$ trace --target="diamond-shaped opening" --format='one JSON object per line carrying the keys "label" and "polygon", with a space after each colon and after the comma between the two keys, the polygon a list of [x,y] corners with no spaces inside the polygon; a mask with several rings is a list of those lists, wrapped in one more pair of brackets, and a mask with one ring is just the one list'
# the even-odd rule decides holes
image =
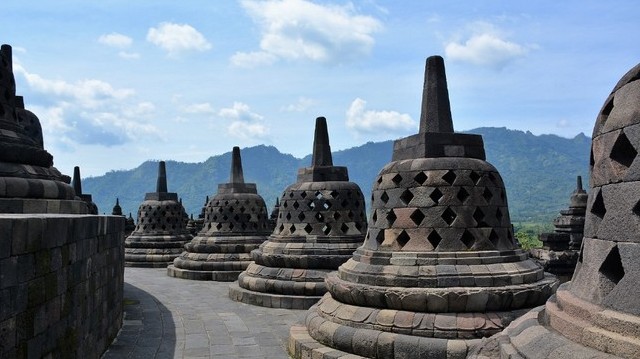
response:
{"label": "diamond-shaped opening", "polygon": [[289,202],[285,201],[282,203],[282,207],[287,208],[288,208],[288,203]]}
{"label": "diamond-shaped opening", "polygon": [[491,182],[497,185],[496,180],[497,182],[495,175],[493,173],[489,172],[488,176]]}
{"label": "diamond-shaped opening", "polygon": [[374,210],[372,217],[372,220],[374,224],[377,220],[377,210]]}
{"label": "diamond-shaped opening", "polygon": [[402,180],[402,176],[400,174],[396,174],[392,179],[392,180],[397,186]]}
{"label": "diamond-shaped opening", "polygon": [[352,211],[349,211],[348,213],[348,217],[351,219],[355,218],[354,217],[354,215]]}
{"label": "diamond-shaped opening", "polygon": [[304,228],[305,232],[308,234],[310,234],[312,232],[313,228],[310,224],[307,224]]}
{"label": "diamond-shaped opening", "polygon": [[478,184],[481,178],[481,177],[477,172],[473,171],[470,172],[469,177],[473,182],[476,186]]}
{"label": "diamond-shaped opening", "polygon": [[381,201],[386,204],[389,200],[389,197],[385,190],[380,197]]}
{"label": "diamond-shaped opening", "polygon": [[387,214],[386,218],[388,221],[389,222],[389,226],[392,226],[395,221],[397,218],[393,210],[390,210]]}
{"label": "diamond-shaped opening", "polygon": [[640,216],[640,200],[632,209],[632,211],[636,216]]}
{"label": "diamond-shaped opening", "polygon": [[467,190],[463,189],[465,188],[460,188],[460,189],[457,194],[457,196],[458,200],[462,203],[464,203],[466,199],[468,199],[470,195]]}
{"label": "diamond-shaped opening", "polygon": [[413,193],[409,190],[407,188],[400,196],[400,198],[405,205],[408,205],[413,198],[414,197]]}
{"label": "diamond-shaped opening", "polygon": [[303,222],[306,217],[303,212],[300,212],[297,217],[298,217],[299,221]]}
{"label": "diamond-shaped opening", "polygon": [[243,222],[241,225],[241,228],[244,230],[246,230],[247,226],[246,223]]}
{"label": "diamond-shaped opening", "polygon": [[342,231],[345,235],[349,229],[348,225],[344,223],[343,223],[340,228],[341,232]]}
{"label": "diamond-shaped opening", "polygon": [[294,233],[296,230],[296,229],[295,225],[292,224],[289,228],[290,233]]}
{"label": "diamond-shaped opening", "polygon": [[375,239],[376,241],[379,245],[384,242],[384,230],[379,230],[377,234]]}
{"label": "diamond-shaped opening", "polygon": [[594,166],[595,162],[593,151],[593,149],[591,149],[590,154],[590,167],[592,168]]}
{"label": "diamond-shaped opening", "polygon": [[322,229],[322,230],[325,235],[329,235],[329,234],[331,231],[331,226],[327,224],[325,224]]}
{"label": "diamond-shaped opening", "polygon": [[396,239],[397,243],[401,246],[399,247],[404,247],[410,239],[410,237],[407,233],[407,232],[403,230],[401,232]]}
{"label": "diamond-shaped opening", "polygon": [[477,224],[476,223],[476,227],[485,227],[488,225],[484,221],[485,214],[484,213],[480,208],[476,208],[473,214],[473,217]]}
{"label": "diamond-shaped opening", "polygon": [[505,191],[506,190],[502,189],[500,191],[500,196],[502,201],[504,202],[506,198]]}
{"label": "diamond-shaped opening", "polygon": [[294,197],[294,193],[293,192],[289,192],[289,197],[292,198]]}
{"label": "diamond-shaped opening", "polygon": [[357,200],[356,200],[353,205],[354,205],[354,206],[356,209],[360,207],[360,202]]}
{"label": "diamond-shaped opening", "polygon": [[320,191],[316,191],[315,193],[315,197],[318,199],[321,199],[323,196],[321,192]]}
{"label": "diamond-shaped opening", "polygon": [[222,227],[222,224],[220,223],[219,222],[216,226],[216,227],[219,231]]}
{"label": "diamond-shaped opening", "polygon": [[448,184],[452,185],[454,182],[457,176],[456,175],[453,171],[449,170],[445,175],[443,175],[442,179],[446,181]]}
{"label": "diamond-shaped opening", "polygon": [[278,229],[279,229],[280,234],[284,229],[284,225],[281,224]]}
{"label": "diamond-shaped opening", "polygon": [[223,208],[222,207],[218,207],[218,212],[221,213],[223,212]]}
{"label": "diamond-shaped opening", "polygon": [[418,184],[423,185],[426,181],[428,178],[428,177],[424,172],[420,172],[414,176],[414,179]]}
{"label": "diamond-shaped opening", "polygon": [[229,229],[232,230],[233,230],[234,226],[234,224],[233,223],[229,223]]}
{"label": "diamond-shaped opening", "polygon": [[601,190],[598,190],[598,192],[594,201],[591,208],[591,213],[592,213],[600,218],[604,217],[606,213],[606,208],[603,199]]}
{"label": "diamond-shaped opening", "polygon": [[291,213],[287,213],[285,217],[287,221],[291,220],[292,216],[291,217]]}
{"label": "diamond-shaped opening", "polygon": [[489,235],[489,241],[497,247],[497,245],[499,241],[499,237],[497,233],[492,229]]}
{"label": "diamond-shaped opening", "polygon": [[334,220],[338,221],[341,217],[340,213],[338,212],[334,212],[333,216]]}
{"label": "diamond-shaped opening", "polygon": [[235,221],[239,221],[240,218],[238,214],[236,214],[233,218]]}
{"label": "diamond-shaped opening", "polygon": [[632,164],[638,153],[628,139],[624,132],[621,132],[619,136],[618,136],[609,156],[613,160],[628,168]]}
{"label": "diamond-shaped opening", "polygon": [[462,235],[460,239],[465,245],[466,247],[470,249],[473,245],[475,242],[475,238],[472,233],[467,230],[465,230]]}
{"label": "diamond-shaped opening", "polygon": [[434,230],[428,235],[427,239],[433,247],[435,250],[436,248],[442,239],[442,237],[438,234],[436,230]]}
{"label": "diamond-shaped opening", "polygon": [[436,204],[442,199],[443,195],[441,191],[437,188],[435,188],[429,196]]}
{"label": "diamond-shaped opening", "polygon": [[383,176],[379,176],[376,182],[379,184],[381,184],[383,180],[382,177]]}
{"label": "diamond-shaped opening", "polygon": [[307,196],[307,194],[304,190],[300,195],[302,199],[306,198]]}
{"label": "diamond-shaped opening", "polygon": [[457,216],[457,215],[451,208],[447,207],[443,213],[442,212],[441,218],[449,225],[451,225]]}
{"label": "diamond-shaped opening", "polygon": [[222,218],[223,221],[227,221],[228,220],[228,216],[226,215],[225,214]]}
{"label": "diamond-shaped opening", "polygon": [[421,210],[420,209],[416,209],[410,216],[411,220],[417,225],[419,226],[422,221],[425,217],[425,216]]}
{"label": "diamond-shaped opening", "polygon": [[330,192],[330,196],[335,199],[339,196],[339,192],[338,192],[334,190]]}
{"label": "diamond-shaped opening", "polygon": [[359,232],[363,232],[362,231],[363,226],[358,222],[355,223],[355,227]]}
{"label": "diamond-shaped opening", "polygon": [[618,284],[620,280],[624,277],[625,273],[617,245],[612,248],[600,267],[599,272],[603,274],[606,278],[615,284]]}
{"label": "diamond-shaped opening", "polygon": [[292,206],[295,208],[293,209],[298,209],[300,205],[298,205],[300,204],[296,201],[295,200]]}
{"label": "diamond-shaped opening", "polygon": [[327,201],[325,201],[322,205],[325,210],[327,210],[331,208],[331,203]]}
{"label": "diamond-shaped opening", "polygon": [[489,188],[485,188],[485,189],[482,194],[483,197],[486,201],[488,203],[490,202],[493,196],[493,194]]}
{"label": "diamond-shaped opening", "polygon": [[246,209],[243,205],[241,208],[240,206],[240,212],[243,213],[247,210]]}
{"label": "diamond-shaped opening", "polygon": [[315,212],[317,213],[313,216],[320,222],[323,222],[324,220],[324,215],[321,213],[320,212]]}
{"label": "diamond-shaped opening", "polygon": [[499,223],[501,223],[502,222],[503,214],[500,208],[499,207],[496,211],[496,218],[497,218]]}
{"label": "diamond-shaped opening", "polygon": [[316,206],[315,202],[311,201],[308,205],[310,209],[314,210]]}
{"label": "diamond-shaped opening", "polygon": [[235,210],[233,206],[229,206],[228,209],[229,212],[234,212],[234,210]]}
{"label": "diamond-shaped opening", "polygon": [[344,208],[346,208],[349,204],[348,200],[346,199],[345,199],[341,202],[341,206]]}

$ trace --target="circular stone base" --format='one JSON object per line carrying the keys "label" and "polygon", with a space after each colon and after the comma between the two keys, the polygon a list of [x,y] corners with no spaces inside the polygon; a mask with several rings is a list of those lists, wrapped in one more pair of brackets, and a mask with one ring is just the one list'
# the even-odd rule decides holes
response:
{"label": "circular stone base", "polygon": [[173,263],[172,261],[164,262],[166,261],[160,262],[149,262],[135,261],[133,262],[129,261],[125,261],[124,266],[127,267],[151,268],[165,268],[169,265]]}
{"label": "circular stone base", "polygon": [[233,300],[249,304],[266,307],[290,309],[307,309],[314,305],[323,296],[299,296],[293,295],[273,294],[261,292],[250,291],[242,288],[236,283],[232,283],[229,287],[229,297]]}
{"label": "circular stone base", "polygon": [[236,271],[208,271],[192,270],[177,268],[172,264],[167,267],[167,275],[172,277],[192,280],[211,281],[231,282],[235,281],[242,270]]}

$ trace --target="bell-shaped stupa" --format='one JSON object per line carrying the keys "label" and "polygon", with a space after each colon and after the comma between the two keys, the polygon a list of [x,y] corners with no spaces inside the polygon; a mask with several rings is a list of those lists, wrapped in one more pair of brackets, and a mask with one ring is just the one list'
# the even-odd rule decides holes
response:
{"label": "bell-shaped stupa", "polygon": [[42,133],[39,119],[31,112],[24,109],[24,102],[21,96],[16,96],[16,87],[12,64],[12,48],[8,45],[2,45],[0,51],[0,111],[0,213],[53,213],[84,214],[91,213],[87,203],[78,199],[70,182],[70,177],[62,174],[53,166],[53,157],[43,148]]}
{"label": "bell-shaped stupa", "polygon": [[592,138],[590,165],[590,189],[587,204],[584,235],[576,269],[571,281],[560,286],[554,296],[549,299],[544,307],[536,308],[514,322],[501,333],[485,341],[471,357],[476,358],[511,357],[524,358],[555,358],[572,359],[595,358],[640,358],[640,248],[640,122],[640,63],[622,77],[606,100],[597,118]]}
{"label": "bell-shaped stupa", "polygon": [[230,182],[218,185],[218,192],[208,203],[205,209],[204,226],[195,238],[185,245],[185,250],[168,268],[168,275],[186,279],[224,281],[234,281],[243,270],[252,262],[251,251],[255,249],[266,240],[270,232],[268,226],[268,216],[265,203],[262,197],[258,195],[255,183],[245,183],[243,173],[239,147],[233,147]]}
{"label": "bell-shaped stupa", "polygon": [[571,279],[575,269],[583,236],[588,194],[583,188],[581,176],[577,176],[577,187],[570,197],[569,209],[561,210],[558,217],[553,221],[554,225],[554,232],[541,234],[540,239],[543,243],[543,248],[530,248],[530,253],[534,259],[540,263],[546,272],[556,275],[562,283]]}
{"label": "bell-shaped stupa", "polygon": [[328,293],[307,313],[305,325],[291,327],[289,351],[295,358],[310,357],[329,350],[336,350],[336,356],[351,354],[374,358],[462,358],[481,337],[497,333],[529,308],[542,304],[551,295],[558,281],[549,275],[520,248],[512,233],[504,184],[498,171],[486,161],[482,137],[478,135],[454,133],[443,60],[440,56],[427,58],[419,134],[395,141],[392,161],[383,167],[373,183],[371,217],[364,245],[357,249],[352,258],[326,277]]}
{"label": "bell-shaped stupa", "polygon": [[230,297],[235,300],[267,307],[305,309],[316,303],[326,291],[324,280],[327,274],[349,259],[356,248],[362,244],[366,230],[365,201],[358,185],[349,181],[347,168],[333,165],[329,142],[326,119],[320,116],[316,121],[312,166],[299,169],[297,182],[286,188],[280,198],[280,205],[276,227],[268,240],[252,253],[254,261],[238,278],[238,283],[230,285]]}
{"label": "bell-shaped stupa", "polygon": [[135,267],[167,267],[177,257],[182,253],[184,244],[193,238],[185,227],[184,215],[185,211],[178,199],[177,194],[168,192],[167,187],[166,169],[164,161],[160,161],[159,165],[156,192],[146,193],[145,198],[139,207],[137,218],[137,224],[134,231],[125,240],[125,265]]}

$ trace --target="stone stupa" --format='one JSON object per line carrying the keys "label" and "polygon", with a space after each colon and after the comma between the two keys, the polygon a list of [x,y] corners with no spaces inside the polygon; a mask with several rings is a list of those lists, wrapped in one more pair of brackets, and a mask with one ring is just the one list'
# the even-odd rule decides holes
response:
{"label": "stone stupa", "polygon": [[344,265],[326,277],[328,293],[308,311],[304,325],[293,326],[290,331],[289,350],[293,357],[300,358],[328,355],[333,358],[359,356],[373,358],[461,358],[483,337],[495,334],[529,309],[545,302],[557,285],[557,279],[543,272],[540,265],[530,259],[513,237],[504,185],[498,170],[486,161],[482,137],[478,135],[454,133],[443,60],[440,56],[427,58],[419,134],[395,140],[392,161],[382,168],[373,185],[371,216],[365,242]]}
{"label": "stone stupa", "polygon": [[40,122],[36,115],[24,108],[24,101],[21,96],[16,96],[16,87],[12,63],[12,48],[8,45],[2,45],[0,52],[0,120],[0,213],[48,213],[87,214],[91,212],[87,203],[79,199],[70,183],[71,178],[60,173],[53,165],[53,156],[44,149]]}
{"label": "stone stupa", "polygon": [[581,176],[577,176],[577,188],[571,195],[568,209],[560,211],[560,215],[553,221],[554,225],[554,232],[541,234],[540,239],[543,243],[543,248],[533,248],[529,250],[533,258],[541,264],[546,272],[556,275],[562,284],[571,279],[576,266],[583,235],[588,193],[583,189]]}
{"label": "stone stupa", "polygon": [[571,281],[560,286],[554,296],[549,299],[544,307],[536,308],[514,322],[501,333],[485,341],[471,357],[476,358],[508,357],[513,358],[555,358],[572,359],[595,358],[640,358],[640,256],[640,143],[640,63],[622,77],[606,100],[596,120],[592,138],[590,165],[590,184],[583,239],[576,269]]}
{"label": "stone stupa", "polygon": [[245,183],[244,179],[239,147],[234,147],[232,152],[231,173],[229,183],[219,184],[217,194],[209,200],[205,209],[204,224],[202,229],[193,240],[185,245],[185,251],[168,267],[167,272],[169,276],[198,280],[231,281],[236,280],[238,276],[252,261],[250,253],[265,241],[270,232],[268,228],[268,216],[264,200],[257,192],[256,183]]}
{"label": "stone stupa", "polygon": [[97,205],[93,202],[92,195],[83,193],[82,188],[80,173],[80,168],[77,166],[74,167],[74,172],[72,181],[72,185],[76,194],[76,197],[85,202],[86,202],[89,207],[89,214],[98,215],[98,209]]}
{"label": "stone stupa", "polygon": [[356,248],[362,244],[366,230],[365,202],[359,186],[349,181],[347,168],[333,165],[329,142],[326,119],[320,116],[316,121],[311,167],[299,168],[297,182],[286,188],[281,197],[276,227],[268,240],[252,253],[254,261],[238,278],[238,283],[230,286],[230,297],[234,300],[267,307],[305,309],[316,303],[326,291],[324,280],[327,274],[349,259]]}
{"label": "stone stupa", "polygon": [[146,193],[145,198],[139,207],[136,228],[125,240],[125,265],[135,267],[167,267],[177,257],[182,253],[184,244],[193,238],[185,228],[184,215],[185,211],[179,201],[177,194],[168,192],[167,187],[166,169],[164,161],[160,161],[159,165],[156,192]]}

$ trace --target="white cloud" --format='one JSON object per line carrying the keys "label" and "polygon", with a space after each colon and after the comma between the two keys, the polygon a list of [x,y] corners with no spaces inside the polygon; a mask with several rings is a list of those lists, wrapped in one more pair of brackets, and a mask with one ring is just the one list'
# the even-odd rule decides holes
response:
{"label": "white cloud", "polygon": [[193,50],[198,51],[205,51],[210,49],[211,45],[201,33],[191,26],[187,24],[179,24],[164,22],[159,24],[156,28],[149,28],[146,39],[169,53],[171,55],[178,55],[180,52]]}
{"label": "white cloud", "polygon": [[505,36],[496,28],[492,24],[481,22],[476,22],[470,26],[472,34],[466,41],[451,41],[445,45],[445,55],[449,60],[466,62],[481,66],[485,66],[497,68],[501,68],[510,62],[527,54],[531,48],[536,48],[532,45],[523,45],[504,39]]}
{"label": "white cloud", "polygon": [[218,116],[231,121],[231,122],[227,128],[228,133],[233,136],[242,139],[263,139],[267,137],[270,131],[264,122],[264,117],[251,111],[249,106],[240,102],[234,102],[233,106],[229,108],[223,108],[218,112]]}
{"label": "white cloud", "polygon": [[102,35],[98,38],[98,42],[105,45],[112,47],[123,49],[130,47],[133,42],[132,38],[125,35],[114,32],[110,34]]}
{"label": "white cloud", "polygon": [[109,146],[120,145],[137,139],[143,136],[162,137],[162,132],[150,122],[155,111],[155,105],[150,102],[138,102],[135,98],[135,92],[131,89],[117,89],[107,82],[93,79],[83,80],[72,83],[62,80],[53,80],[28,72],[19,64],[14,64],[14,73],[18,76],[23,76],[28,86],[34,91],[45,95],[46,103],[27,107],[39,117],[43,124],[43,130],[49,134],[48,138],[62,147],[72,150],[79,144],[85,144]]}
{"label": "white cloud", "polygon": [[370,16],[358,15],[352,3],[344,6],[334,5],[322,5],[303,0],[272,0],[266,1],[244,0],[240,4],[262,29],[262,37],[260,43],[261,51],[236,53],[231,59],[232,65],[243,66],[257,65],[272,63],[275,59],[298,60],[309,60],[324,63],[334,63],[349,62],[368,54],[375,43],[373,34],[383,29],[381,22]]}
{"label": "white cloud", "polygon": [[317,102],[312,99],[307,98],[303,97],[299,97],[296,103],[290,104],[281,108],[282,111],[291,112],[304,112],[316,103]]}
{"label": "white cloud", "polygon": [[382,131],[399,132],[415,128],[417,126],[415,121],[407,114],[402,114],[395,111],[378,111],[366,110],[366,101],[357,97],[351,104],[349,108],[346,112],[346,127],[357,132],[363,132],[370,133]]}
{"label": "white cloud", "polygon": [[198,103],[192,104],[185,106],[182,108],[183,112],[191,114],[211,114],[215,113],[215,111],[212,107],[210,103],[206,102],[204,103]]}
{"label": "white cloud", "polygon": [[118,52],[118,56],[124,59],[131,60],[138,59],[140,58],[140,54],[139,53],[123,51]]}

